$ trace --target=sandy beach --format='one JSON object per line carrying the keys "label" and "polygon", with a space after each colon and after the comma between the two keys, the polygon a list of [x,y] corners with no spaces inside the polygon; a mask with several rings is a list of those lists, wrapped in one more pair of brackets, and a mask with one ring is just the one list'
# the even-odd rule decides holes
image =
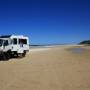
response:
{"label": "sandy beach", "polygon": [[[18,58],[11,59],[8,61],[0,61],[0,90],[90,90],[90,47],[86,46],[81,46],[71,45],[65,46],[61,45],[63,46],[57,46],[35,49],[30,49],[30,51],[26,56],[25,58]],[[78,50],[78,48],[81,48],[81,50]]]}

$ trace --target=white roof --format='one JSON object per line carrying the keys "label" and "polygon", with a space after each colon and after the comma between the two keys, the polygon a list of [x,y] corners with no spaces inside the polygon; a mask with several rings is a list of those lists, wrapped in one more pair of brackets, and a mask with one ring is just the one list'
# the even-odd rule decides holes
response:
{"label": "white roof", "polygon": [[0,37],[1,38],[17,38],[28,39],[28,37],[21,35],[3,35],[1,36]]}

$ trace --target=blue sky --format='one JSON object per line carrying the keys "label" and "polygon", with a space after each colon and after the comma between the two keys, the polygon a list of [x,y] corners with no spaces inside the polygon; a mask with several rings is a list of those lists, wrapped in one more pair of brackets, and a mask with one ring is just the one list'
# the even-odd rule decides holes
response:
{"label": "blue sky", "polygon": [[21,34],[29,36],[31,44],[53,44],[58,43],[56,44],[71,43],[77,43],[83,40],[85,40],[90,39],[90,1],[88,0],[0,0],[0,33],[1,35],[8,34]]}

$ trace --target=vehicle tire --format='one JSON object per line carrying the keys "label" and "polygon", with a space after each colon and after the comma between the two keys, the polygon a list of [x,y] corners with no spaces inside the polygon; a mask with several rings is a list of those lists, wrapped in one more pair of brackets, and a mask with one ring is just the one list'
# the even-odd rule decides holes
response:
{"label": "vehicle tire", "polygon": [[26,55],[26,51],[24,51],[23,56],[24,58]]}
{"label": "vehicle tire", "polygon": [[5,54],[8,55],[6,57],[8,61],[11,57],[10,54],[10,53]]}
{"label": "vehicle tire", "polygon": [[3,60],[7,60],[6,57],[6,56],[3,52],[2,58],[3,56]]}
{"label": "vehicle tire", "polygon": [[3,53],[3,60],[9,60],[10,59],[8,54],[7,53]]}

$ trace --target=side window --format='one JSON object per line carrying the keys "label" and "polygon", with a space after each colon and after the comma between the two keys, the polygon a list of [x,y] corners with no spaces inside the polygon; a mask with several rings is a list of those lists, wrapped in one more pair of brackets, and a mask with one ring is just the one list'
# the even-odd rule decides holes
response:
{"label": "side window", "polygon": [[27,39],[23,39],[23,43],[26,44],[27,44]]}
{"label": "side window", "polygon": [[3,44],[3,40],[1,38],[0,40],[0,46],[4,45]]}
{"label": "side window", "polygon": [[13,40],[13,44],[17,44],[17,38],[14,38]]}
{"label": "side window", "polygon": [[5,40],[4,42],[4,46],[8,46],[9,45],[8,40]]}
{"label": "side window", "polygon": [[19,44],[27,44],[27,39],[19,39]]}

